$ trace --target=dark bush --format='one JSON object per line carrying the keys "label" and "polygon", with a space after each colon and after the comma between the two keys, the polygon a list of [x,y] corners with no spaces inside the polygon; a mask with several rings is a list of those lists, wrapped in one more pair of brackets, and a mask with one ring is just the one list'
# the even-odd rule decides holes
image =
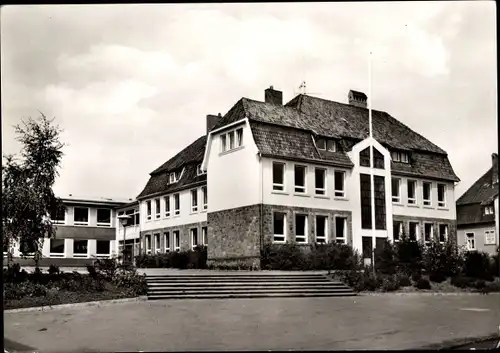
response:
{"label": "dark bush", "polygon": [[136,256],[136,266],[139,268],[163,268],[194,269],[203,269],[207,268],[207,247],[202,245],[197,247],[193,250],[172,252],[149,255],[144,254]]}
{"label": "dark bush", "polygon": [[429,278],[430,282],[441,283],[445,281],[446,281],[447,277],[444,272],[437,271],[435,272],[430,273]]}
{"label": "dark bush", "polygon": [[499,255],[498,250],[496,254],[492,256],[492,267],[491,273],[496,277],[500,277],[499,271],[500,271],[499,265],[500,267],[499,260]]}
{"label": "dark bush", "polygon": [[402,272],[408,275],[411,275],[416,272],[421,271],[422,267],[422,246],[420,242],[414,241],[410,241],[408,237],[404,236],[395,245],[398,261],[398,272]]}
{"label": "dark bush", "polygon": [[375,250],[375,265],[377,272],[384,274],[395,274],[398,266],[398,259],[396,250],[394,245],[390,241],[386,239],[381,247],[377,247]]}
{"label": "dark bush", "polygon": [[49,275],[58,275],[60,274],[60,270],[58,266],[51,264],[49,267],[48,271]]}
{"label": "dark bush", "polygon": [[374,291],[381,287],[383,283],[383,281],[381,277],[376,274],[373,273],[373,268],[369,267],[365,267],[365,269],[363,273],[363,277],[362,282],[363,290],[370,291]]}
{"label": "dark bush", "polygon": [[492,281],[493,279],[492,267],[489,256],[486,252],[472,251],[466,253],[465,257],[464,272],[465,276],[470,277]]}
{"label": "dark bush", "polygon": [[415,271],[415,272],[411,274],[411,278],[413,282],[418,282],[419,279],[422,278],[422,275],[420,271]]}
{"label": "dark bush", "polygon": [[412,284],[411,280],[409,276],[405,274],[398,273],[396,279],[397,277],[398,282],[401,287],[407,287],[412,285]]}
{"label": "dark bush", "polygon": [[21,270],[20,264],[16,263],[14,264],[10,264],[7,268],[3,270],[3,275],[4,275],[3,279],[4,283],[20,283],[26,281],[28,277],[28,273],[24,270],[25,269]]}
{"label": "dark bush", "polygon": [[136,270],[127,270],[121,269],[116,272],[114,277],[112,283],[119,288],[125,289],[131,293],[135,295],[143,295],[147,294],[147,286],[146,275],[139,275]]}
{"label": "dark bush", "polygon": [[109,281],[111,281],[113,278],[118,268],[118,263],[116,259],[114,258],[108,258],[104,259],[96,259],[94,262],[94,266],[95,272],[99,274],[105,279]]}
{"label": "dark bush", "polygon": [[286,243],[284,244],[266,244],[261,253],[261,264],[263,269],[268,270],[291,270],[300,269],[300,265],[304,262],[305,255],[296,243]]}
{"label": "dark bush", "polygon": [[398,290],[400,287],[399,278],[395,275],[386,275],[382,277],[381,289],[385,292],[389,292]]}
{"label": "dark bush", "polygon": [[461,288],[469,288],[474,286],[475,280],[474,278],[463,276],[455,276],[451,278],[451,284],[456,287]]}
{"label": "dark bush", "polygon": [[424,278],[421,278],[416,282],[415,287],[419,289],[431,289],[431,285],[429,281],[430,280],[428,280]]}

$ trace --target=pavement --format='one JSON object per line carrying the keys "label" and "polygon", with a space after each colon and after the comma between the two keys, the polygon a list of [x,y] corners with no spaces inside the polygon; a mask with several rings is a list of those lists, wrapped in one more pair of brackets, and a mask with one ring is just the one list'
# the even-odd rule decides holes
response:
{"label": "pavement", "polygon": [[500,323],[500,294],[464,296],[398,296],[394,295],[323,298],[298,298],[169,300],[119,303],[107,306],[69,307],[56,310],[25,312],[4,312],[4,338],[35,349],[39,352],[158,351],[295,350],[400,349],[412,349],[459,340],[471,339],[497,334]]}

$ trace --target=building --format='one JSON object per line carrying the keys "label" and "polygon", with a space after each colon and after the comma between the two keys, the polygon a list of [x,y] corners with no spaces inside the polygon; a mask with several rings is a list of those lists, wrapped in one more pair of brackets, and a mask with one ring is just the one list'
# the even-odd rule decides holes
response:
{"label": "building", "polygon": [[[52,214],[51,218],[56,227],[55,237],[51,239],[45,239],[43,243],[42,254],[39,265],[46,266],[52,264],[60,266],[83,266],[91,263],[96,258],[108,258],[115,255],[116,249],[115,241],[116,235],[116,207],[125,204],[125,201],[102,198],[89,198],[77,197],[70,195],[61,199],[65,208],[64,214]],[[35,264],[31,257],[20,259],[20,243],[15,243],[12,248],[12,254],[15,262],[25,265]],[[4,248],[4,266],[6,263],[7,249]]]}
{"label": "building", "polygon": [[499,239],[499,208],[498,161],[498,153],[492,153],[492,167],[469,188],[456,202],[457,212],[458,244],[472,251],[477,250],[486,252],[492,255],[497,253],[497,250],[500,244]]}
{"label": "building", "polygon": [[208,244],[208,262],[229,262],[237,260],[258,263],[264,243],[296,242],[300,244],[335,241],[350,244],[370,259],[372,244],[369,164],[370,146],[374,145],[375,229],[377,243],[387,238],[396,241],[404,234],[417,241],[456,239],[455,183],[459,181],[444,151],[385,112],[373,110],[373,139],[369,138],[367,99],[365,94],[351,90],[348,95],[349,104],[340,103],[301,94],[283,105],[282,92],[270,88],[265,90],[265,102],[242,98],[223,116],[207,115],[207,133],[150,174],[150,179],[138,198],[140,218],[140,251],[159,252],[193,248],[198,244]]}

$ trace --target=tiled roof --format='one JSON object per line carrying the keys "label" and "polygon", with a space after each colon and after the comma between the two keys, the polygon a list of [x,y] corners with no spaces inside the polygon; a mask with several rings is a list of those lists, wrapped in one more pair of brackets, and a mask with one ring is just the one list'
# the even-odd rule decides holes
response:
{"label": "tiled roof", "polygon": [[457,205],[457,225],[462,226],[475,224],[490,223],[495,223],[495,215],[486,215],[483,213],[483,209],[479,203],[471,203],[469,204],[465,204]]}
{"label": "tiled roof", "polygon": [[424,153],[417,151],[413,152],[410,152],[410,163],[391,162],[391,171],[402,174],[415,176],[416,177],[424,177],[448,180],[457,182],[461,180],[456,175],[446,155],[433,153]]}
{"label": "tiled roof", "polygon": [[205,150],[206,142],[206,134],[195,141],[152,172],[151,171],[151,175],[163,172],[174,171],[178,169],[187,163],[191,163],[196,162],[201,163],[203,160]]}
{"label": "tiled roof", "polygon": [[457,206],[460,205],[475,203],[483,203],[492,202],[496,196],[498,196],[499,189],[498,184],[492,185],[492,173],[493,169],[491,168],[472,185],[456,202]]}

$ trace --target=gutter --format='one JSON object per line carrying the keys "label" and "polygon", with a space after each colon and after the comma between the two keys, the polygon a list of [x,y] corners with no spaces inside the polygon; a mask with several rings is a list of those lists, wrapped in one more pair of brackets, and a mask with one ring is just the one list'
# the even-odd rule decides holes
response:
{"label": "gutter", "polygon": [[175,189],[164,191],[156,192],[152,194],[145,195],[137,198],[137,201],[141,201],[151,197],[154,197],[160,195],[173,193],[185,190],[195,186],[200,186],[207,183],[206,179],[205,181],[200,181],[184,185]]}

